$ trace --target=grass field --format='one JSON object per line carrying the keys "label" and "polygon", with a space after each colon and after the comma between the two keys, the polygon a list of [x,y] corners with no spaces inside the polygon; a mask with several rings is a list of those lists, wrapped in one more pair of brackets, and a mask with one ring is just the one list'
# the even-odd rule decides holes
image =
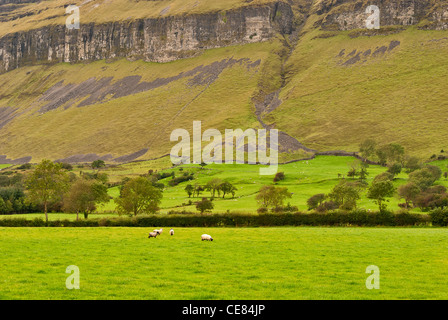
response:
{"label": "grass field", "polygon": [[[161,181],[165,183],[164,197],[161,206],[163,212],[173,209],[179,210],[184,209],[192,211],[196,210],[194,206],[185,206],[181,208],[175,208],[190,200],[195,201],[200,200],[201,196],[210,196],[210,192],[205,192],[199,197],[189,198],[184,190],[186,185],[198,183],[203,185],[213,178],[217,178],[231,182],[238,188],[235,199],[228,196],[224,199],[217,197],[214,202],[214,212],[255,212],[258,207],[255,197],[261,186],[272,184],[273,176],[259,176],[260,166],[241,164],[214,164],[205,166],[203,170],[197,165],[184,165],[171,169],[161,170],[167,172],[174,171],[176,176],[180,176],[185,172],[195,172],[195,180],[185,182],[173,187],[168,187],[169,177]],[[299,210],[307,211],[307,199],[317,193],[329,193],[334,186],[339,183],[338,173],[345,176],[355,158],[351,157],[327,156],[317,156],[315,159],[295,162],[278,166],[278,172],[284,172],[286,179],[277,183],[277,186],[285,186],[293,194],[292,198],[287,200],[291,205],[298,206]],[[363,191],[361,199],[358,203],[358,207],[377,211],[377,205],[371,200],[366,198],[366,191]],[[368,169],[369,175],[367,181],[370,184],[375,176],[387,170],[387,168],[371,165]],[[408,175],[404,172],[395,177],[394,184],[397,187],[407,182]],[[391,197],[388,205],[391,210],[398,210],[398,203],[404,202],[396,197]],[[448,170],[448,161],[444,160],[431,163],[439,166],[443,172]],[[101,212],[114,211],[114,206],[112,202],[98,210]],[[118,188],[110,189],[110,195],[115,197],[119,195]],[[448,186],[448,181],[442,177],[436,184]],[[413,212],[421,212],[418,208]],[[140,171],[145,174],[148,171]]]}
{"label": "grass field", "polygon": [[[196,202],[204,196],[210,198],[210,193],[205,191],[198,197],[189,198],[184,189],[187,184],[196,184],[205,185],[210,179],[215,178],[228,181],[235,185],[238,189],[234,199],[228,194],[224,199],[220,197],[215,197],[213,213],[237,212],[246,213],[256,213],[258,206],[255,197],[261,186],[273,184],[273,176],[263,176],[259,175],[260,166],[244,164],[215,164],[207,165],[203,169],[197,164],[179,166],[174,168],[170,168],[169,156],[161,159],[153,161],[136,162],[102,169],[101,172],[107,173],[111,182],[121,181],[125,177],[135,177],[139,175],[148,173],[148,170],[153,169],[159,172],[170,172],[174,171],[176,176],[181,176],[184,172],[194,173],[194,180],[181,183],[173,187],[169,186],[170,177],[161,180],[165,185],[160,213],[164,214],[171,210],[197,212],[195,204],[188,205],[188,201]],[[285,202],[297,207],[301,211],[307,211],[307,199],[318,193],[330,193],[332,188],[339,183],[338,174],[346,175],[355,158],[343,156],[318,156],[314,159],[295,162],[287,164],[279,165],[278,172],[284,172],[286,178],[275,185],[285,187],[294,195]],[[112,198],[108,204],[98,206],[97,214],[90,214],[89,218],[117,216],[115,204]],[[361,198],[358,202],[357,207],[366,209],[378,210],[378,206],[371,200],[366,197],[366,190],[361,193]],[[367,181],[370,185],[375,176],[388,169],[384,167],[372,165],[368,169],[368,175]],[[66,219],[75,219],[76,215],[67,213],[49,213],[49,220]],[[22,215],[0,215],[0,219],[16,217],[32,219],[37,217],[44,218],[44,214],[38,213]],[[398,204],[405,201],[395,196],[388,199],[388,209],[393,210],[399,210]],[[393,182],[396,188],[408,181],[408,174],[403,172],[397,176]],[[443,172],[448,171],[448,160],[430,162],[440,167]],[[115,198],[119,196],[119,187],[113,187],[108,190],[110,197]],[[442,177],[436,184],[448,187],[448,180]],[[76,173],[80,170],[86,172],[93,172],[93,170],[76,168],[72,171]],[[409,210],[414,213],[422,213],[420,209],[414,208]],[[82,213],[79,219],[84,219]]]}
{"label": "grass field", "polygon": [[[147,228],[0,228],[0,244],[2,272],[0,299],[259,299],[448,299],[448,259],[445,253],[448,248],[448,234],[446,229],[408,228],[285,228],[176,228],[174,237],[168,236],[167,230],[156,239],[147,239]],[[78,265],[80,273],[80,290],[66,290],[65,282],[68,275],[64,272],[69,265]],[[368,265],[377,265],[380,271],[380,290],[367,290],[365,283],[368,276],[365,272]],[[201,242],[200,237],[202,233],[212,234],[214,242]]]}

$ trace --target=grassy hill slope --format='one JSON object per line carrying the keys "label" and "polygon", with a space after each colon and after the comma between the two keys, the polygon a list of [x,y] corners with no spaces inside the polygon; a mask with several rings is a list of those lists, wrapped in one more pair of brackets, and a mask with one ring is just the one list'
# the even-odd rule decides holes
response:
{"label": "grassy hill slope", "polygon": [[[284,102],[269,115],[269,120],[310,148],[321,150],[331,150],[340,149],[356,151],[360,141],[366,138],[373,138],[382,143],[394,141],[406,146],[411,153],[426,157],[446,147],[448,135],[448,73],[446,67],[448,63],[448,40],[446,31],[421,31],[413,26],[400,32],[385,35],[352,37],[355,32],[341,32],[329,38],[318,38],[319,32],[310,32],[301,39],[287,63],[286,69],[289,82],[281,90],[280,99]],[[390,44],[400,44],[389,51]],[[384,54],[380,48],[387,48]]]}
{"label": "grassy hill slope", "polygon": [[[88,161],[101,157],[108,161],[148,160],[166,155],[175,143],[169,140],[170,133],[178,127],[192,132],[193,120],[202,120],[202,129],[215,128],[219,130],[257,128],[269,125],[285,132],[307,147],[320,151],[336,150],[357,151],[359,142],[371,137],[382,143],[399,142],[411,153],[424,158],[447,148],[448,96],[448,40],[447,31],[421,30],[417,26],[399,27],[385,27],[378,32],[353,31],[325,31],[320,29],[316,12],[307,17],[299,12],[308,1],[293,3],[296,15],[296,32],[289,36],[280,35],[266,42],[232,46],[204,51],[195,57],[162,64],[124,59],[73,64],[64,63],[22,67],[0,75],[0,154],[12,159],[29,156],[34,163],[43,158]],[[246,5],[244,1],[232,0],[217,3],[186,1],[134,1],[114,0],[97,5],[97,1],[84,1],[84,22],[93,21],[96,10],[104,7],[103,21],[124,20],[128,17],[158,17],[163,9],[169,7],[169,15],[209,11],[219,11]],[[65,4],[58,1],[45,1],[23,5],[5,15],[10,17],[1,23],[2,33],[38,27],[25,19],[36,19],[45,23],[52,23],[53,10]],[[296,148],[280,157],[284,160],[308,157],[310,153]],[[8,20],[12,16],[30,8],[37,10],[35,15]],[[265,3],[259,0],[250,4]]]}

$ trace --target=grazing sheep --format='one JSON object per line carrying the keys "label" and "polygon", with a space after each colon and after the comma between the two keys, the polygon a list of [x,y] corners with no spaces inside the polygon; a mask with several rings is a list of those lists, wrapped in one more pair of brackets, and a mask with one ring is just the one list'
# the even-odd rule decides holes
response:
{"label": "grazing sheep", "polygon": [[148,238],[154,237],[155,239],[157,237],[158,233],[156,232],[150,232]]}
{"label": "grazing sheep", "polygon": [[169,232],[172,237],[174,234],[174,230],[171,228],[170,232]]}
{"label": "grazing sheep", "polygon": [[159,235],[162,233],[163,229],[163,228],[159,229],[156,229],[152,231],[155,232]]}
{"label": "grazing sheep", "polygon": [[210,235],[206,234],[204,234],[201,236],[201,240],[204,241],[204,240],[209,241],[213,241],[213,239]]}

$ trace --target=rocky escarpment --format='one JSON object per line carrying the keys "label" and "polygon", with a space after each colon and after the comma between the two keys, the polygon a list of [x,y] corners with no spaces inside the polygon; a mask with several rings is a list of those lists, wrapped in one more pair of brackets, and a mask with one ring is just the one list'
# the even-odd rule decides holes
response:
{"label": "rocky escarpment", "polygon": [[320,18],[315,25],[321,25],[323,29],[344,30],[349,30],[362,28],[366,28],[366,20],[370,13],[366,13],[366,9],[371,5],[376,5],[380,11],[380,26],[400,26],[416,25],[423,22],[422,29],[448,30],[448,1],[444,0],[378,0],[374,1],[368,0],[323,0],[317,2],[314,7],[314,11]]}
{"label": "rocky escarpment", "polygon": [[[0,73],[22,66],[39,63],[72,62],[89,61],[116,58],[142,59],[155,62],[167,62],[182,58],[194,56],[203,50],[231,45],[265,41],[271,38],[277,33],[290,34],[294,27],[295,16],[289,3],[280,1],[271,4],[246,6],[233,10],[199,14],[119,21],[100,24],[94,23],[81,23],[80,29],[67,29],[65,25],[49,25],[36,30],[8,34],[0,39]],[[369,15],[366,10],[369,5],[377,5],[380,10],[380,27],[399,25],[403,26],[420,24],[420,28],[427,29],[448,30],[448,0],[308,0],[312,5],[306,7],[309,12],[304,16],[317,15],[316,26],[326,30],[341,30],[366,29],[366,20]],[[18,5],[25,2],[33,2],[38,0],[0,0],[0,13],[2,7],[12,4]]]}
{"label": "rocky escarpment", "polygon": [[168,62],[181,58],[193,56],[202,50],[237,44],[265,41],[271,38],[278,32],[286,34],[291,33],[293,26],[293,13],[291,7],[282,1],[268,5],[260,6],[249,6],[230,11],[182,16],[174,16],[97,24],[93,23],[81,24],[80,29],[67,29],[65,25],[56,25],[44,27],[40,29],[10,34],[0,39],[0,73],[25,65],[48,62],[76,62],[125,57],[131,59],[142,59],[155,62]]}

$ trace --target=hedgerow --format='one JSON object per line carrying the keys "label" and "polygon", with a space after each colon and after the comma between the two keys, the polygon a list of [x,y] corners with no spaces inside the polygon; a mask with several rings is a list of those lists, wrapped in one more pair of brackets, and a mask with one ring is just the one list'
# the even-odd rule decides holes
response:
{"label": "hedgerow", "polygon": [[326,213],[274,213],[252,214],[241,213],[207,214],[201,215],[196,213],[186,214],[187,213],[165,215],[159,214],[130,217],[95,218],[86,220],[55,220],[47,222],[40,218],[36,218],[32,220],[21,218],[0,219],[0,226],[7,227],[159,227],[163,226],[176,227],[258,227],[281,226],[416,226],[427,225],[444,226],[448,225],[448,211],[436,210],[428,215],[424,214],[413,214],[406,212],[393,213],[388,211],[378,212],[368,212],[364,210],[354,210],[350,212],[334,211]]}

